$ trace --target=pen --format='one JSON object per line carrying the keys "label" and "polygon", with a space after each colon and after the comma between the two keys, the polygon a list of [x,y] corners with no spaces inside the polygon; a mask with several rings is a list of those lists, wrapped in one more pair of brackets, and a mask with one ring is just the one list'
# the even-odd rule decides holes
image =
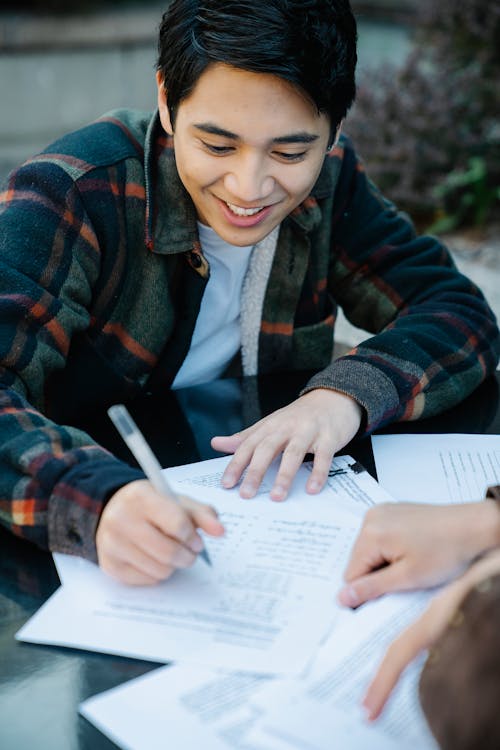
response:
{"label": "pen", "polygon": [[[118,431],[151,483],[158,492],[170,495],[175,501],[179,502],[177,494],[172,490],[156,457],[125,406],[120,404],[109,408],[107,413]],[[205,547],[199,554],[208,564],[212,564]]]}

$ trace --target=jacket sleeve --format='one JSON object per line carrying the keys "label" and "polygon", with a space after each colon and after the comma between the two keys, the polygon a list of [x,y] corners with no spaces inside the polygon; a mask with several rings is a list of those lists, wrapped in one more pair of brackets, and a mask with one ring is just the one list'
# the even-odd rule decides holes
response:
{"label": "jacket sleeve", "polygon": [[64,368],[73,336],[88,329],[93,285],[98,277],[100,260],[97,240],[73,181],[67,172],[41,157],[14,173],[5,192],[0,195],[0,522],[15,533],[42,547],[96,559],[95,532],[100,513],[107,498],[122,485],[144,475],[121,462],[93,442],[88,435],[72,427],[59,425],[47,418],[47,385],[51,376]]}
{"label": "jacket sleeve", "polygon": [[368,179],[349,143],[346,147],[334,205],[332,250],[329,283],[330,292],[353,324],[374,335],[312,378],[303,392],[319,387],[332,388],[353,396],[366,410],[366,433],[391,422],[428,417],[450,408],[466,397],[497,365],[500,348],[499,334],[494,315],[479,289],[467,278],[458,272],[448,251],[436,237],[417,236],[410,220],[390,203]]}

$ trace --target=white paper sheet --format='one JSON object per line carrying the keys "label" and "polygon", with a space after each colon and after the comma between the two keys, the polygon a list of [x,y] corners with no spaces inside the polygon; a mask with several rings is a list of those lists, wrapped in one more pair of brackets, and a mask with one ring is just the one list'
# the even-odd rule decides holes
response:
{"label": "white paper sheet", "polygon": [[175,665],[159,669],[86,701],[80,707],[80,713],[95,725],[121,747],[130,750],[164,750],[166,746],[181,750],[222,750],[235,749],[253,750],[253,746],[244,741],[248,731],[263,711],[254,700],[266,689],[269,678],[249,673],[221,673],[201,668]]}
{"label": "white paper sheet", "polygon": [[[283,504],[287,510],[298,505],[302,506],[306,501],[310,511],[319,513],[323,511],[328,498],[336,503],[334,508],[358,515],[364,513],[371,505],[389,500],[389,496],[358,463],[349,456],[339,456],[334,459],[330,470],[326,488],[317,495],[310,495],[305,492],[305,484],[313,463],[307,462],[302,465],[297,474],[287,500]],[[224,469],[232,458],[229,456],[165,469],[169,482],[180,493],[188,494],[202,502],[213,503],[218,509],[221,502],[225,508],[228,502],[241,501],[237,489],[226,490],[221,487],[220,482]],[[276,460],[266,474],[256,497],[242,502],[264,508],[276,504],[269,500],[268,494],[272,486],[279,462]]]}
{"label": "white paper sheet", "polygon": [[[356,612],[343,611],[329,637],[319,651],[306,679],[271,679],[247,673],[221,673],[183,665],[160,669],[86,701],[80,707],[81,713],[121,747],[130,750],[156,750],[165,747],[157,739],[168,737],[173,747],[194,750],[200,747],[229,750],[330,750],[337,747],[347,750],[398,750],[403,747],[418,750],[435,750],[435,744],[428,731],[418,706],[416,684],[421,664],[414,665],[408,670],[396,691],[383,718],[373,725],[365,723],[360,707],[361,698],[389,641],[423,609],[430,595],[418,593],[395,595],[367,605]],[[202,731],[204,735],[203,745],[199,744]]]}
{"label": "white paper sheet", "polygon": [[396,500],[435,503],[457,503],[483,500],[488,485],[500,484],[500,435],[451,434],[372,435],[372,445],[379,482]]}
{"label": "white paper sheet", "polygon": [[350,457],[336,460],[328,487],[318,496],[305,495],[308,468],[302,467],[288,503],[272,503],[264,492],[252,500],[242,500],[236,492],[219,489],[218,480],[228,459],[223,458],[168,470],[171,483],[179,490],[215,504],[228,531],[224,539],[205,538],[213,568],[198,560],[190,570],[178,571],[171,579],[154,587],[129,587],[113,581],[90,562],[57,556],[57,566],[64,584],[16,635],[20,640],[76,647],[159,661],[183,661],[225,669],[277,674],[297,674],[304,670],[338,609],[334,599],[365,505],[388,498],[366,472],[357,473],[348,467],[354,463]]}
{"label": "white paper sheet", "polygon": [[422,661],[415,662],[406,670],[381,717],[373,725],[365,721],[361,707],[362,698],[387,647],[397,634],[416,618],[428,601],[432,594],[417,592],[392,595],[366,605],[354,612],[345,611],[318,654],[306,680],[282,682],[270,701],[273,707],[249,735],[249,742],[271,743],[276,738],[288,743],[289,748],[307,748],[311,750],[329,750],[337,746],[345,750],[395,750],[402,747],[417,750],[436,750],[436,744],[428,729],[418,702],[417,684]]}
{"label": "white paper sheet", "polygon": [[[354,750],[398,750],[402,747],[417,750],[435,750],[436,746],[420,710],[416,690],[422,659],[406,670],[381,718],[372,725],[363,719],[361,700],[388,645],[403,628],[417,617],[432,593],[393,594],[354,611],[339,611],[329,636],[318,648],[315,658],[300,680],[291,678],[242,683],[243,690],[225,693],[224,709],[218,701],[211,707],[209,686],[217,687],[226,678],[230,685],[232,677],[196,668],[181,667],[186,679],[175,679],[176,672],[162,670],[90,700],[81,708],[85,715],[125,749],[157,750],[153,739],[168,732],[162,718],[173,716],[177,746],[189,749],[201,746],[198,733],[200,722],[205,725],[203,747],[218,749],[230,747],[245,750]],[[481,499],[488,484],[500,482],[500,438],[494,436],[460,435],[394,435],[373,437],[374,451],[379,478],[386,489],[399,499],[429,502],[456,502]],[[368,480],[365,496],[359,493],[359,485],[348,472],[331,480],[338,493],[336,507],[358,517],[369,504],[392,499],[372,489]],[[300,547],[300,540],[307,544],[308,535],[294,534],[294,514],[290,514],[291,527],[273,529],[283,549]],[[319,579],[331,573],[332,558],[320,554]],[[195,479],[200,486],[216,484],[217,478],[209,471]],[[217,542],[209,549],[215,560],[224,561],[225,551]],[[239,517],[229,524],[231,537],[237,538],[239,525],[246,522]],[[190,719],[186,717],[186,696],[195,691],[201,702],[189,701]],[[319,519],[324,516],[316,498],[308,498]],[[190,481],[189,475],[179,468],[177,478],[182,484]],[[302,500],[300,490],[291,497],[289,509]],[[284,555],[283,565],[293,568],[294,555]],[[312,572],[314,555],[312,547],[307,569]],[[158,696],[164,697],[167,708],[158,707]],[[154,716],[148,714],[150,703],[155,705]],[[335,559],[339,564],[346,551]],[[264,560],[268,551],[263,544]]]}

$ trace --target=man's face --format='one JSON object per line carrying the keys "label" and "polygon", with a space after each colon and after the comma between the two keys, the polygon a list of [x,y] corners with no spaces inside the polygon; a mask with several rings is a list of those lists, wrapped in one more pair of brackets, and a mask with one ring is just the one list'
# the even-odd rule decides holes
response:
{"label": "man's face", "polygon": [[[196,208],[199,220],[214,229],[221,238],[236,246],[252,245],[264,238],[297,206],[308,196],[320,172],[329,140],[330,124],[326,116],[317,112],[313,104],[292,85],[276,76],[252,73],[223,64],[213,64],[204,71],[192,93],[178,105],[173,136],[175,156],[179,175]],[[164,129],[172,134],[165,92],[158,75],[158,87],[160,118]]]}

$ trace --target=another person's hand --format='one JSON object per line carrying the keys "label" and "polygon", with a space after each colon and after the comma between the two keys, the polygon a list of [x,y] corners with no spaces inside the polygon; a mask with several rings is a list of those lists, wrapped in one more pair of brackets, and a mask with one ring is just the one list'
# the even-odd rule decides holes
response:
{"label": "another person's hand", "polygon": [[486,500],[479,503],[447,506],[404,503],[389,503],[373,507],[367,512],[360,532],[354,544],[344,576],[346,584],[338,594],[339,602],[345,606],[356,607],[385,593],[433,586],[448,580],[455,575],[476,556],[500,543],[500,515],[498,506],[494,501]]}
{"label": "another person's hand", "polygon": [[452,621],[461,603],[471,589],[486,579],[500,573],[500,550],[494,550],[478,560],[459,578],[446,586],[441,592],[434,597],[422,616],[399,636],[388,649],[369,688],[363,701],[368,720],[375,720],[380,714],[401,674],[411,661],[417,657],[420,652],[433,646]]}
{"label": "another person's hand", "polygon": [[349,396],[333,390],[318,388],[303,395],[289,405],[271,414],[245,430],[230,436],[216,436],[210,442],[215,450],[234,454],[223,475],[222,483],[225,488],[234,487],[241,479],[243,472],[247,470],[240,488],[240,496],[250,498],[256,494],[266,471],[275,457],[282,453],[281,462],[271,494],[272,500],[285,500],[294,478],[307,453],[314,453],[314,465],[305,490],[312,494],[318,493],[326,483],[333,456],[355,436],[360,426],[362,414],[362,407]]}
{"label": "another person's hand", "polygon": [[168,578],[176,569],[190,567],[203,547],[203,541],[197,532],[198,527],[211,536],[222,536],[224,528],[218,519],[216,511],[211,507],[182,496],[180,504],[159,492],[146,480],[137,480],[122,487],[110,498],[103,511],[96,531],[96,545],[99,565],[108,574],[124,583],[139,585],[152,584]]}

